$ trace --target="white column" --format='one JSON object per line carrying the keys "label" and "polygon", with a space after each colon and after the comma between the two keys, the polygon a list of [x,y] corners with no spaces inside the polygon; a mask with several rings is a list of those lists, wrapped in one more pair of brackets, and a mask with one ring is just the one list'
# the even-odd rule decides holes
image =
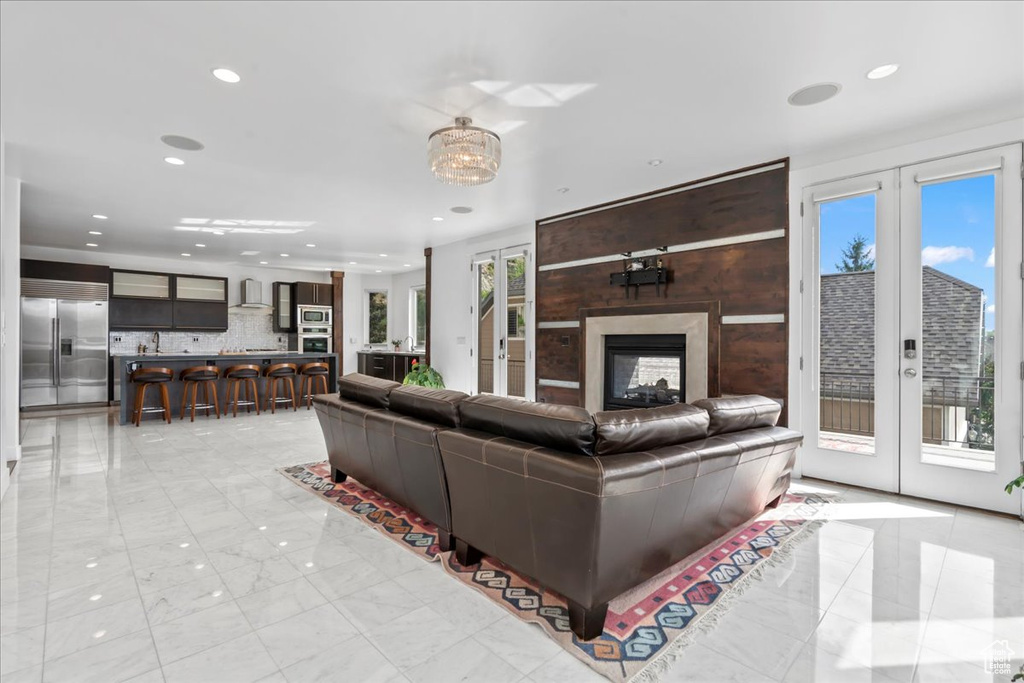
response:
{"label": "white column", "polygon": [[5,145],[0,134],[0,177],[3,181],[0,196],[0,457],[0,496],[6,491],[10,481],[6,462],[20,458],[19,436],[20,342],[20,179],[6,177]]}

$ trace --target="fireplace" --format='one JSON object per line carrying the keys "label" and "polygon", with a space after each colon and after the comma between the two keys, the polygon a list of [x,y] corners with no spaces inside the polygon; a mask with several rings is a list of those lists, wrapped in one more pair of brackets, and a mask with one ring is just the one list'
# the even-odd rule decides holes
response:
{"label": "fireplace", "polygon": [[604,337],[605,357],[603,410],[611,410],[650,407],[686,402],[686,334],[651,334],[646,335],[608,335]]}

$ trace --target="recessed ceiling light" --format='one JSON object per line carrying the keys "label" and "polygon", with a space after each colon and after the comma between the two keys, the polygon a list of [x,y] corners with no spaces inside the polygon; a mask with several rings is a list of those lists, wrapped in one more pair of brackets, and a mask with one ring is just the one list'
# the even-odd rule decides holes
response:
{"label": "recessed ceiling light", "polygon": [[201,248],[207,247],[206,246],[206,245],[201,243],[196,243],[195,246]]}
{"label": "recessed ceiling light", "polygon": [[93,235],[102,235],[102,232],[100,231],[88,231],[88,234]]}
{"label": "recessed ceiling light", "polygon": [[411,267],[411,264],[405,263],[407,264],[403,264],[403,267]]}
{"label": "recessed ceiling light", "polygon": [[97,214],[93,214],[92,217],[96,219],[104,220],[108,220],[108,216],[104,215]]}
{"label": "recessed ceiling light", "polygon": [[289,257],[289,254],[285,253],[281,253],[280,256],[285,258]]}
{"label": "recessed ceiling light", "polygon": [[820,83],[804,87],[796,91],[789,96],[788,101],[791,105],[798,106],[807,106],[817,104],[823,102],[836,96],[841,91],[841,85],[837,83]]}
{"label": "recessed ceiling light", "polygon": [[218,79],[224,82],[233,84],[240,82],[241,78],[237,73],[232,70],[225,68],[216,68],[212,70],[212,74]]}
{"label": "recessed ceiling light", "polygon": [[191,138],[179,135],[165,135],[160,138],[163,143],[174,148],[186,151],[199,151],[204,149],[204,145],[200,142]]}
{"label": "recessed ceiling light", "polygon": [[431,219],[435,222],[441,222],[445,219],[444,218],[439,216],[435,216]]}
{"label": "recessed ceiling light", "polygon": [[647,162],[650,166],[654,167],[659,166],[663,163],[663,159],[652,159]]}
{"label": "recessed ceiling light", "polygon": [[379,273],[383,272],[379,269],[374,271],[376,272],[374,273]]}
{"label": "recessed ceiling light", "polygon": [[266,265],[269,263],[266,261],[260,261],[259,263],[262,265]]}
{"label": "recessed ceiling light", "polygon": [[556,189],[556,192],[563,194],[569,192],[570,188],[566,187],[561,187]]}
{"label": "recessed ceiling light", "polygon": [[184,253],[184,252],[180,254],[182,255],[180,256],[185,257],[189,257],[192,255],[189,253]]}
{"label": "recessed ceiling light", "polygon": [[179,158],[173,157],[167,157],[163,160],[169,164],[178,166],[186,164],[185,162]]}
{"label": "recessed ceiling light", "polygon": [[451,207],[450,211],[457,214],[468,214],[473,211],[472,207],[464,206],[454,206],[456,207]]}
{"label": "recessed ceiling light", "polygon": [[86,243],[86,246],[89,247],[98,247],[98,244],[94,243]]}
{"label": "recessed ceiling light", "polygon": [[382,253],[378,255],[381,256],[379,257],[385,258],[389,255],[385,253]]}
{"label": "recessed ceiling light", "polygon": [[885,64],[877,67],[867,72],[866,76],[868,79],[875,80],[881,79],[892,75],[897,72],[899,68],[899,64]]}
{"label": "recessed ceiling light", "polygon": [[349,265],[357,265],[357,262],[353,261],[351,261],[350,260]]}
{"label": "recessed ceiling light", "polygon": [[305,246],[311,248],[315,248],[316,246],[316,244],[312,244],[310,243],[305,245]]}
{"label": "recessed ceiling light", "polygon": [[225,233],[222,231],[213,231],[212,234],[216,236],[223,236]]}

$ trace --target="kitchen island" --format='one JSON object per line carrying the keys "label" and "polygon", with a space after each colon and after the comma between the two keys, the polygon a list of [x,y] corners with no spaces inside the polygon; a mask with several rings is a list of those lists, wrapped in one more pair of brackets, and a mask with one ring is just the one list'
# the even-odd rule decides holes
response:
{"label": "kitchen island", "polygon": [[[174,380],[167,384],[169,394],[172,417],[178,419],[184,383],[177,378],[182,370],[197,366],[216,366],[223,375],[225,369],[233,365],[250,364],[262,367],[279,363],[293,363],[298,367],[311,362],[327,362],[330,368],[327,379],[329,393],[337,392],[338,355],[331,353],[309,353],[290,351],[261,351],[224,354],[214,353],[153,353],[111,356],[115,380],[118,384],[120,404],[119,424],[129,424],[137,386],[130,381],[131,372],[141,367],[162,367],[174,370]],[[217,379],[218,399],[222,413],[226,404],[226,379]],[[262,403],[266,388],[266,380],[262,377],[257,380],[262,411]],[[146,398],[148,406],[157,405],[149,395],[159,396],[156,392],[149,391]],[[295,381],[296,397],[299,401],[300,380],[297,375]]]}

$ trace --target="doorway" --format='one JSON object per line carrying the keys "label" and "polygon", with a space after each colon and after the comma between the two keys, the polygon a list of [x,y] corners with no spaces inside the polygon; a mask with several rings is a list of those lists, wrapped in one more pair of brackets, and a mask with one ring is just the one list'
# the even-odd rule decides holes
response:
{"label": "doorway", "polygon": [[476,254],[473,262],[474,290],[472,309],[475,323],[473,348],[475,392],[527,399],[533,395],[527,380],[527,363],[532,331],[532,311],[527,296],[533,276],[531,255],[524,245]]}
{"label": "doorway", "polygon": [[803,472],[809,476],[1020,515],[1021,494],[1005,495],[1004,484],[1020,475],[1022,439],[1022,305],[1021,145],[1012,145],[805,188],[803,205],[807,244],[804,257],[805,354],[810,366],[802,375],[804,395],[812,397],[804,417],[807,437]]}

